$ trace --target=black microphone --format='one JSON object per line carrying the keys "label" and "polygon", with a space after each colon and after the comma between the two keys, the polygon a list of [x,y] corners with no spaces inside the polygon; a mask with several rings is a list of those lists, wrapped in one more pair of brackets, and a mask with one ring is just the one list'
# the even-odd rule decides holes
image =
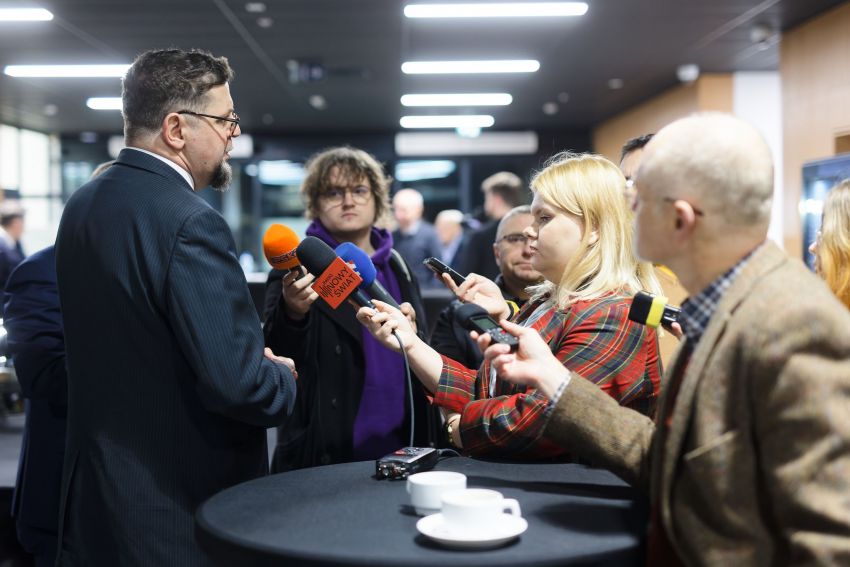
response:
{"label": "black microphone", "polygon": [[370,299],[359,287],[364,280],[324,242],[314,236],[307,236],[299,244],[296,249],[296,255],[301,264],[310,273],[317,277],[311,288],[335,310],[345,299],[352,299],[357,305],[375,308]]}
{"label": "black microphone", "polygon": [[354,264],[356,270],[363,279],[362,287],[366,288],[369,294],[373,298],[388,304],[400,310],[399,304],[380,283],[377,279],[377,271],[372,261],[367,253],[352,243],[348,242],[339,245],[334,251],[345,261]]}
{"label": "black microphone", "polygon": [[656,296],[644,291],[639,291],[634,297],[629,311],[628,318],[633,321],[651,327],[656,328],[660,325],[669,330],[672,324],[677,322],[680,313],[680,309],[667,304],[667,298],[662,296]]}

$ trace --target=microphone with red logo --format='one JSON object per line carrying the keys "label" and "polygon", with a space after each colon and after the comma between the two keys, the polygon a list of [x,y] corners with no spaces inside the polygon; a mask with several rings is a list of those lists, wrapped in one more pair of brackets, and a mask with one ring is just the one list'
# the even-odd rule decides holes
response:
{"label": "microphone with red logo", "polygon": [[301,264],[310,273],[317,276],[311,287],[329,306],[336,310],[345,299],[352,299],[357,305],[375,308],[370,299],[359,287],[363,280],[354,269],[342,259],[326,244],[321,240],[312,236],[308,236],[296,247],[296,255]]}
{"label": "microphone with red logo", "polygon": [[284,225],[275,223],[269,226],[263,237],[263,248],[265,257],[271,266],[276,269],[281,270],[297,271],[300,264],[296,254],[296,249],[299,244],[299,239],[295,232],[289,227]]}
{"label": "microphone with red logo", "polygon": [[367,253],[352,243],[346,242],[341,244],[335,249],[335,253],[346,262],[354,264],[356,270],[363,280],[363,282],[360,287],[366,290],[372,298],[381,301],[399,309],[401,308],[398,303],[380,283],[377,279],[377,271],[371,259]]}

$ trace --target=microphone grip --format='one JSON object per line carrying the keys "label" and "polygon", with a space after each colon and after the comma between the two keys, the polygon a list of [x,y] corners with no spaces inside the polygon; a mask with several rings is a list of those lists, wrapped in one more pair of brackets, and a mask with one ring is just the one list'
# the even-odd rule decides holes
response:
{"label": "microphone grip", "polygon": [[368,307],[373,309],[377,309],[371,301],[369,297],[360,289],[355,289],[348,298],[352,300],[360,307]]}
{"label": "microphone grip", "polygon": [[373,298],[388,304],[397,309],[401,309],[399,305],[396,301],[380,283],[376,278],[368,288],[369,293]]}

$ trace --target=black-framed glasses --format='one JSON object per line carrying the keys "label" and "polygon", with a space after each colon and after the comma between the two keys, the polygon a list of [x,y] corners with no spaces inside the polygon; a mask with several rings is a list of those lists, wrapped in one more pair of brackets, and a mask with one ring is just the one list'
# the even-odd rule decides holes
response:
{"label": "black-framed glasses", "polygon": [[371,188],[361,185],[353,187],[331,187],[320,194],[320,198],[332,207],[340,206],[344,201],[346,194],[350,194],[354,203],[360,205],[366,204],[370,200],[372,193]]}
{"label": "black-framed glasses", "polygon": [[230,114],[234,117],[226,117],[218,116],[186,110],[177,111],[178,114],[186,114],[199,117],[204,117],[230,123],[230,128],[229,135],[232,136],[235,132],[236,128],[240,126],[240,118],[235,112]]}
{"label": "black-framed glasses", "polygon": [[512,234],[505,235],[498,239],[496,242],[504,241],[511,245],[520,245],[525,246],[529,239],[523,234],[519,233],[510,233]]}

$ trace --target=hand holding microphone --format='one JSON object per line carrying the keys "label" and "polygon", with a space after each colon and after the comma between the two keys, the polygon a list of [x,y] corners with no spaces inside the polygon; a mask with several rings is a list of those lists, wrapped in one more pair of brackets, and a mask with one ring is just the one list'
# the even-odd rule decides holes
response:
{"label": "hand holding microphone", "polygon": [[298,237],[292,229],[284,225],[278,224],[271,224],[267,230],[263,238],[264,255],[271,266],[279,270],[288,270],[282,280],[282,294],[284,299],[286,313],[289,318],[296,321],[304,319],[312,304],[319,297],[310,287],[315,278],[309,274],[304,276],[296,252],[299,242]]}
{"label": "hand holding microphone", "polygon": [[416,344],[419,339],[412,323],[402,311],[378,300],[373,300],[374,308],[366,307],[360,308],[357,313],[357,318],[380,343],[394,352],[401,352],[399,342],[393,335],[398,335],[408,351]]}

